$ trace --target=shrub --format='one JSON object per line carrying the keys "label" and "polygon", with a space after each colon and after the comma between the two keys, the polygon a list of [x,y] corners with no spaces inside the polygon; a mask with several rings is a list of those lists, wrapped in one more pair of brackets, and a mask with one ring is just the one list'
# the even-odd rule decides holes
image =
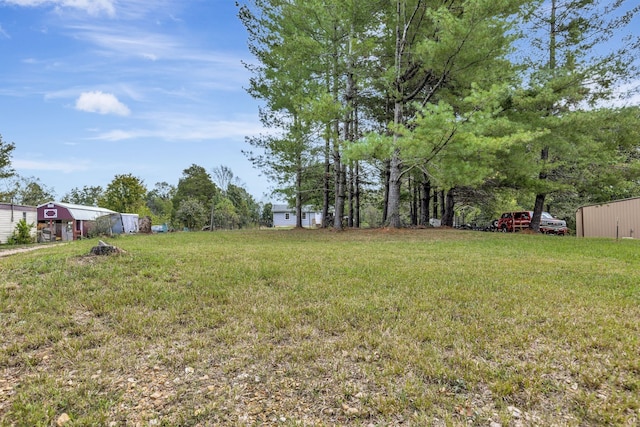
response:
{"label": "shrub", "polygon": [[28,224],[24,218],[17,223],[13,234],[9,238],[7,243],[15,245],[18,244],[23,244],[34,243],[35,239],[31,232],[35,225],[34,223]]}
{"label": "shrub", "polygon": [[93,238],[103,236],[108,236],[113,237],[112,228],[112,221],[110,216],[103,216],[97,218],[87,232],[87,238]]}

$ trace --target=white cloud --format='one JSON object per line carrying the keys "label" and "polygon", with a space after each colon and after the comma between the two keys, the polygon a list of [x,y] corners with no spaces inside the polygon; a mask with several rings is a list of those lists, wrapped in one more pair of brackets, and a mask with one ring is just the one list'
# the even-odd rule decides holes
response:
{"label": "white cloud", "polygon": [[193,117],[186,115],[168,114],[160,113],[151,115],[147,118],[152,125],[148,128],[127,130],[117,129],[97,135],[93,139],[97,140],[116,141],[128,140],[140,138],[151,138],[172,141],[239,140],[243,140],[247,136],[252,136],[266,132],[259,122],[248,120],[218,120],[201,117]]}
{"label": "white cloud", "polygon": [[4,0],[5,3],[21,6],[28,6],[32,7],[39,6],[53,6],[58,10],[70,8],[82,10],[91,15],[99,15],[103,12],[110,16],[115,16],[116,10],[113,0]]}
{"label": "white cloud", "polygon": [[51,5],[52,6],[59,10],[69,8],[82,10],[92,15],[98,15],[104,12],[105,13],[110,16],[114,16],[116,12],[115,5],[115,0],[4,0],[5,3],[21,6],[26,6],[30,7]]}
{"label": "white cloud", "polygon": [[0,0],[0,6],[4,4],[15,5],[25,7],[50,7],[58,13],[62,14],[67,11],[78,11],[86,13],[93,16],[105,15],[110,18],[115,18],[129,20],[141,19],[147,16],[151,13],[156,14],[161,11],[167,19],[176,20],[173,14],[180,10],[183,7],[182,0]]}
{"label": "white cloud", "polygon": [[76,109],[81,111],[94,112],[102,114],[114,114],[124,116],[130,115],[130,110],[126,105],[122,103],[112,94],[97,91],[93,92],[83,92],[76,101]]}
{"label": "white cloud", "polygon": [[52,171],[65,173],[69,173],[89,170],[89,166],[86,162],[75,159],[64,162],[60,162],[44,160],[41,161],[16,159],[12,161],[12,165],[15,169],[20,170]]}
{"label": "white cloud", "polygon": [[0,25],[0,36],[4,37],[8,39],[10,39],[11,38],[9,34],[3,29],[2,25]]}

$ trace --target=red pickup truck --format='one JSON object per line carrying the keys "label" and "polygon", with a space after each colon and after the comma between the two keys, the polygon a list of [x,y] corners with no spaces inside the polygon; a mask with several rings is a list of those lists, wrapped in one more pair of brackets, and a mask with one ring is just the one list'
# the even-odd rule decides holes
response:
{"label": "red pickup truck", "polygon": [[[502,232],[513,232],[531,228],[530,227],[531,219],[533,215],[533,211],[516,211],[503,213],[497,223],[497,229]],[[552,234],[563,235],[568,234],[568,229],[564,220],[557,219],[546,212],[542,212],[540,224],[540,232],[547,234]]]}

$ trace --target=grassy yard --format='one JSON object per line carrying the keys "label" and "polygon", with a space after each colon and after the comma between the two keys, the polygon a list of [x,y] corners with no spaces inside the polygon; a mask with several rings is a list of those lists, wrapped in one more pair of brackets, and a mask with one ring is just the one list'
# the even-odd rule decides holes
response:
{"label": "grassy yard", "polygon": [[591,240],[534,235],[425,230],[328,231],[258,231],[187,233],[124,237],[108,241],[127,253],[105,257],[86,256],[97,241],[83,241],[0,258],[0,424],[21,426],[76,425],[132,426],[137,425],[261,425],[304,426],[343,425],[373,426],[408,425],[557,425],[561,426],[636,425],[640,422],[640,241]]}

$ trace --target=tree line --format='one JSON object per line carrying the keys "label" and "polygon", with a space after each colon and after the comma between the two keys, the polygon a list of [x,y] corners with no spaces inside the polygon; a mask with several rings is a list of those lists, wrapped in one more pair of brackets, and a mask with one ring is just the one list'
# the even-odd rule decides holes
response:
{"label": "tree line", "polygon": [[532,226],[537,231],[543,209],[570,220],[579,205],[640,195],[639,107],[621,105],[638,76],[636,59],[640,44],[628,29],[640,6],[626,0],[250,0],[238,4],[238,15],[247,30],[249,47],[256,60],[245,65],[252,74],[247,91],[260,102],[260,118],[267,131],[262,135],[247,139],[253,148],[245,153],[254,165],[270,176],[301,218],[302,205],[322,206],[324,219],[334,210],[333,227],[372,225],[400,226],[427,225],[430,217],[442,218],[443,225],[453,225],[455,213],[471,220],[488,221],[503,210],[525,207],[534,210]]}
{"label": "tree line", "polygon": [[247,191],[227,166],[215,166],[210,174],[203,166],[193,164],[183,171],[176,187],[164,181],[157,183],[148,191],[140,179],[130,174],[117,175],[106,188],[86,186],[72,189],[61,201],[80,204],[97,205],[119,212],[131,212],[150,216],[154,224],[165,224],[174,229],[182,227],[191,230],[210,229],[233,229],[253,227],[259,224],[264,208]]}
{"label": "tree line", "polygon": [[[157,182],[150,191],[141,179],[131,174],[117,174],[106,187],[98,186],[86,186],[73,188],[61,198],[61,202],[90,206],[98,206],[122,213],[135,213],[141,216],[150,216],[153,224],[167,224],[171,229],[186,228],[191,230],[210,229],[233,229],[254,227],[260,224],[270,225],[272,220],[270,204],[262,206],[247,191],[231,169],[223,165],[214,167],[210,174],[204,167],[194,164],[184,170],[177,186],[164,182]],[[4,191],[0,191],[0,200],[22,205],[35,206],[51,201],[55,199],[54,191],[42,183],[36,177],[20,177],[11,166],[11,155],[16,145],[3,141],[0,135],[0,176],[7,185]]]}

